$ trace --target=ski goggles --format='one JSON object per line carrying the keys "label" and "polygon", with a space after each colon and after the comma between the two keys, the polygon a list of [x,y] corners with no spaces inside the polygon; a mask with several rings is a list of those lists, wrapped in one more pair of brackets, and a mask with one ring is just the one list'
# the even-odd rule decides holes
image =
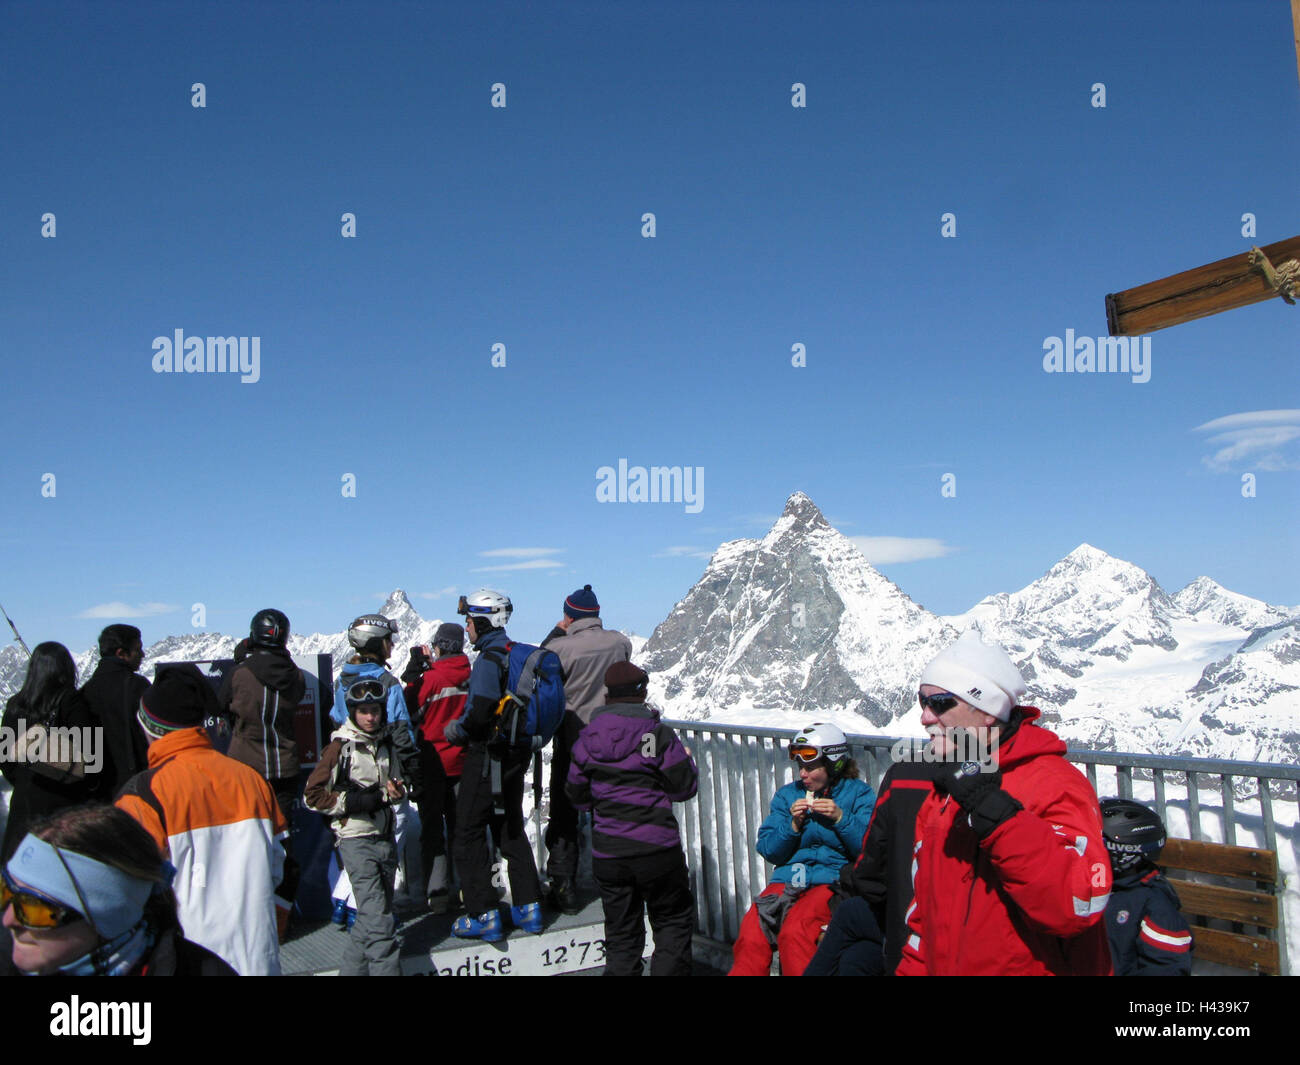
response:
{"label": "ski goggles", "polygon": [[918,692],[918,700],[922,709],[928,709],[938,717],[952,709],[961,701],[959,697],[947,692],[942,692],[929,695],[922,695]]}
{"label": "ski goggles", "polygon": [[386,703],[384,687],[380,681],[369,679],[355,681],[346,691],[346,700],[348,704],[355,705],[370,703]]}
{"label": "ski goggles", "polygon": [[28,889],[16,887],[4,871],[0,869],[0,914],[13,905],[15,918],[18,924],[29,930],[41,930],[57,928],[83,919],[83,915],[77,911]]}
{"label": "ski goggles", "polygon": [[788,752],[791,760],[796,760],[806,765],[822,760],[824,755],[821,749],[815,746],[807,745],[792,745]]}

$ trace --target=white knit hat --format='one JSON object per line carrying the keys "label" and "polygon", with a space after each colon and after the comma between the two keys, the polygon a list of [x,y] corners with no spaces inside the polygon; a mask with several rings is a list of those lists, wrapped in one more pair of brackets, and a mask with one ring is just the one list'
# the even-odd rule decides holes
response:
{"label": "white knit hat", "polygon": [[1025,694],[1027,687],[1023,677],[1002,648],[984,642],[977,629],[970,628],[930,662],[923,672],[919,684],[940,687],[1002,721],[1009,720],[1011,710]]}

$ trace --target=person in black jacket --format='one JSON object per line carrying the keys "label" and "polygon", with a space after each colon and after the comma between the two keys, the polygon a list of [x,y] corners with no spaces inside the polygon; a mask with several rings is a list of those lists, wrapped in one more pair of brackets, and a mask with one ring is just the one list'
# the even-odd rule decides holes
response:
{"label": "person in black jacket", "polygon": [[[493,942],[504,937],[499,908],[499,896],[492,882],[491,855],[484,839],[490,825],[507,865],[513,903],[511,913],[516,925],[530,932],[541,932],[540,884],[532,848],[525,832],[522,806],[525,774],[533,752],[532,744],[489,747],[495,710],[504,693],[502,666],[509,640],[505,628],[513,610],[510,600],[501,593],[484,589],[462,599],[462,611],[467,617],[467,632],[478,654],[471,671],[465,714],[447,725],[443,733],[450,743],[468,747],[458,794],[453,852],[467,914],[453,923],[453,935]],[[493,776],[499,774],[504,816],[495,816]]]}
{"label": "person in black jacket", "polygon": [[104,731],[105,760],[104,797],[111,800],[131,777],[147,768],[147,743],[135,720],[142,696],[150,683],[137,672],[143,659],[142,635],[138,628],[125,624],[115,624],[104,628],[98,639],[100,659],[93,674],[81,689],[81,694]]}
{"label": "person in black jacket", "polygon": [[80,736],[90,736],[91,745],[82,744],[87,768],[82,780],[62,780],[47,774],[23,757],[16,742],[9,746],[9,755],[0,762],[0,771],[13,787],[0,855],[0,861],[7,860],[26,833],[32,820],[92,799],[106,798],[103,785],[105,762],[103,742],[94,742],[95,717],[76,687],[76,666],[66,646],[49,640],[34,647],[21,690],[8,701],[1,723],[9,736],[20,737],[32,726],[83,730]]}
{"label": "person in black jacket", "polygon": [[839,901],[816,955],[803,975],[890,975],[898,965],[907,933],[906,914],[913,898],[912,865],[916,817],[937,773],[945,767],[943,763],[918,760],[895,762],[884,775],[859,858],[841,869]]}
{"label": "person in black jacket", "polygon": [[27,975],[236,975],[233,969],[216,955],[183,938],[169,884],[171,872],[149,833],[125,811],[108,805],[83,805],[66,810],[38,824],[21,840],[0,878],[0,901],[4,927],[10,934],[10,965]]}

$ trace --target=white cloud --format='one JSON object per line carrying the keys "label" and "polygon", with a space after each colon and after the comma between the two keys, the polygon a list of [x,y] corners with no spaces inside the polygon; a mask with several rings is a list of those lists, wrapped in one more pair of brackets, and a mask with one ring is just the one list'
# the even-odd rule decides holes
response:
{"label": "white cloud", "polygon": [[564,549],[540,547],[520,547],[518,548],[502,548],[479,552],[480,557],[486,557],[490,558],[497,557],[534,558],[562,553]]}
{"label": "white cloud", "polygon": [[1211,432],[1269,425],[1293,425],[1300,424],[1300,409],[1271,410],[1243,412],[1214,419],[1196,427],[1194,431],[1204,431]]}
{"label": "white cloud", "polygon": [[1212,471],[1221,472],[1248,465],[1253,469],[1275,471],[1300,468],[1300,458],[1288,444],[1300,438],[1300,409],[1243,412],[1222,417],[1196,427],[1193,431],[1213,433],[1205,442],[1218,448],[1213,454],[1202,457],[1203,464]]}
{"label": "white cloud", "polygon": [[564,567],[563,563],[553,559],[536,558],[527,561],[515,563],[484,567],[478,567],[471,570],[471,572],[494,572],[520,570],[553,569],[559,569]]}
{"label": "white cloud", "polygon": [[129,618],[142,618],[164,615],[180,611],[180,607],[164,603],[150,602],[134,605],[115,601],[90,607],[76,616],[85,619]]}
{"label": "white cloud", "polygon": [[709,560],[714,552],[710,549],[703,549],[691,546],[673,546],[653,555],[654,558],[667,558],[688,557]]}
{"label": "white cloud", "polygon": [[416,593],[419,598],[431,600],[439,599],[456,594],[457,590],[456,586],[449,586],[433,592],[424,592]]}
{"label": "white cloud", "polygon": [[873,565],[881,565],[944,557],[954,552],[955,548],[936,538],[923,538],[854,536],[849,538]]}

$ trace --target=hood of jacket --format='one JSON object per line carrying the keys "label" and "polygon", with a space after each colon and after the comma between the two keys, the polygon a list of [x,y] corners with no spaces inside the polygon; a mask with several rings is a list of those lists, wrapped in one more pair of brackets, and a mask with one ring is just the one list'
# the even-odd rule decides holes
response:
{"label": "hood of jacket", "polygon": [[646,704],[628,703],[612,703],[599,708],[593,713],[590,723],[582,734],[587,749],[599,762],[617,762],[629,756],[642,746],[645,736],[659,724],[660,712]]}
{"label": "hood of jacket", "polygon": [[294,664],[287,654],[258,648],[242,662],[264,686],[278,692],[286,702],[300,703],[305,695],[305,685],[301,671]]}
{"label": "hood of jacket", "polygon": [[997,755],[999,768],[1004,772],[1033,759],[1045,755],[1065,755],[1067,745],[1053,732],[1034,723],[1042,714],[1037,708],[1026,706],[1016,707],[1020,714],[1020,723],[1010,738],[1000,743]]}
{"label": "hood of jacket", "polygon": [[422,683],[428,683],[431,675],[437,690],[449,687],[459,687],[467,683],[471,670],[471,666],[467,655],[462,653],[438,658],[433,661],[431,668],[423,674]]}

